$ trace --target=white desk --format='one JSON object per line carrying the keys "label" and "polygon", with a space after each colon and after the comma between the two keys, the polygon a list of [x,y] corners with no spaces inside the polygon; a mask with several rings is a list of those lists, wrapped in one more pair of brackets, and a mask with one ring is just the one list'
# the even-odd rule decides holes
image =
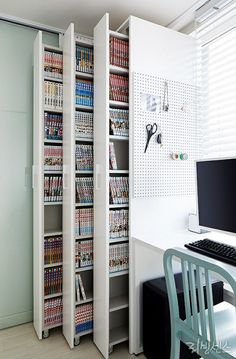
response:
{"label": "white desk", "polygon": [[[132,252],[130,266],[130,346],[130,353],[140,354],[143,350],[142,331],[142,285],[145,281],[164,276],[163,261],[163,255],[166,249],[174,247],[182,247],[187,243],[205,238],[209,238],[233,245],[236,245],[236,237],[225,235],[218,233],[210,233],[198,234],[192,233],[187,230],[177,231],[174,236],[172,231],[169,235],[167,230],[165,233],[158,233],[152,234],[147,232],[144,238],[132,238],[131,250]],[[180,267],[177,262],[174,268],[176,272],[180,271]],[[236,267],[229,266],[235,270],[235,279],[236,277]]]}

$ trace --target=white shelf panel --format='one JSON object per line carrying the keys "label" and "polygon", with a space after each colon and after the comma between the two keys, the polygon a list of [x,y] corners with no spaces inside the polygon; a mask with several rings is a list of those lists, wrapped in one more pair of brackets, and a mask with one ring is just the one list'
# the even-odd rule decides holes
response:
{"label": "white shelf panel", "polygon": [[122,242],[126,242],[129,241],[129,237],[122,237],[118,238],[110,238],[109,241],[110,244]]}
{"label": "white shelf panel", "polygon": [[128,340],[128,327],[126,326],[122,326],[120,327],[114,328],[110,330],[110,345],[115,345],[123,342]]}
{"label": "white shelf panel", "polygon": [[87,296],[86,300],[81,300],[76,302],[75,304],[76,306],[91,302],[93,301],[93,294],[92,292],[88,292],[88,294],[86,291],[86,298]]}
{"label": "white shelf panel", "polygon": [[110,30],[109,32],[110,36],[112,36],[119,39],[128,40],[129,38],[129,36],[125,34],[120,33],[115,31]]}
{"label": "white shelf panel", "polygon": [[109,173],[112,174],[129,174],[129,170],[109,170]]}
{"label": "white shelf panel", "polygon": [[91,171],[81,170],[83,171],[77,170],[76,169],[75,174],[81,174],[81,175],[85,174],[89,174],[93,175],[93,170]]}
{"label": "white shelf panel", "polygon": [[44,143],[47,144],[47,143],[52,144],[61,144],[62,146],[63,141],[61,140],[45,139],[44,138]]}
{"label": "white shelf panel", "polygon": [[110,107],[115,108],[113,107],[118,108],[127,108],[129,107],[129,103],[119,101],[109,100],[109,103]]}
{"label": "white shelf panel", "polygon": [[44,265],[44,268],[49,268],[54,267],[61,266],[64,264],[61,262],[57,263],[49,264]]}
{"label": "white shelf panel", "polygon": [[48,299],[54,298],[62,296],[62,295],[61,291],[60,293],[53,294],[45,296],[44,297],[45,300]]}
{"label": "white shelf panel", "polygon": [[47,206],[61,205],[64,203],[62,202],[44,202],[44,205]]}
{"label": "white shelf panel", "polygon": [[93,111],[93,106],[78,105],[76,103],[75,108],[77,110],[86,110]]}
{"label": "white shelf panel", "polygon": [[61,323],[53,324],[49,326],[44,326],[43,330],[48,330],[62,326],[62,321]]}
{"label": "white shelf panel", "polygon": [[93,206],[93,203],[76,203],[75,206],[76,208],[81,207],[86,207]]}
{"label": "white shelf panel", "polygon": [[129,73],[129,69],[124,68],[113,65],[110,65],[109,67],[110,73],[122,75],[128,75]]}
{"label": "white shelf panel", "polygon": [[52,108],[44,107],[44,111],[47,112],[57,113],[61,113],[64,111],[61,109]]}
{"label": "white shelf panel", "polygon": [[109,273],[109,277],[111,278],[124,275],[126,275],[130,272],[127,270],[122,270],[124,271],[120,271]]}
{"label": "white shelf panel", "polygon": [[109,140],[116,141],[128,141],[129,139],[129,137],[122,136],[110,135],[109,136]]}
{"label": "white shelf panel", "polygon": [[44,233],[44,237],[58,236],[62,236],[62,230],[55,231],[51,230],[52,231],[47,231]]}
{"label": "white shelf panel", "polygon": [[52,174],[61,174],[62,176],[63,171],[51,171],[45,170],[44,173],[45,175]]}
{"label": "white shelf panel", "polygon": [[63,83],[63,80],[61,79],[54,78],[52,77],[44,76],[44,80],[56,82],[61,83]]}
{"label": "white shelf panel", "polygon": [[111,297],[110,300],[110,307],[109,311],[111,312],[126,308],[129,306],[129,302],[128,295],[126,297],[125,295],[123,296]]}
{"label": "white shelf panel", "polygon": [[83,267],[75,269],[75,273],[79,273],[85,271],[93,270],[93,266],[85,266],[87,267]]}
{"label": "white shelf panel", "polygon": [[125,208],[129,207],[129,204],[110,204],[109,207],[110,209],[117,208]]}
{"label": "white shelf panel", "polygon": [[93,329],[89,329],[91,330],[84,331],[79,333],[75,335],[75,338],[80,338],[82,336],[90,334],[93,332]]}
{"label": "white shelf panel", "polygon": [[54,51],[62,54],[62,49],[58,47],[53,46],[45,44],[43,44],[44,48],[44,50]]}
{"label": "white shelf panel", "polygon": [[75,141],[78,142],[88,142],[92,143],[93,141],[93,139],[88,138],[84,138],[80,137],[82,138],[76,138]]}
{"label": "white shelf panel", "polygon": [[81,236],[77,236],[76,235],[75,240],[83,240],[91,238],[93,238],[93,235],[85,235]]}
{"label": "white shelf panel", "polygon": [[93,79],[94,75],[93,77],[93,74],[82,72],[76,71],[75,76],[76,74],[76,77],[84,79]]}

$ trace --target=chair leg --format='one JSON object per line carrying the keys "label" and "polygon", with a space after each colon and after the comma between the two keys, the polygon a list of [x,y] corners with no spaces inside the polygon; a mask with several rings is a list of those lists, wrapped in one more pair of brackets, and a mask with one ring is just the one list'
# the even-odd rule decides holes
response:
{"label": "chair leg", "polygon": [[170,359],[179,359],[180,357],[180,341],[178,337],[177,337],[175,332],[172,332],[171,335],[171,352]]}

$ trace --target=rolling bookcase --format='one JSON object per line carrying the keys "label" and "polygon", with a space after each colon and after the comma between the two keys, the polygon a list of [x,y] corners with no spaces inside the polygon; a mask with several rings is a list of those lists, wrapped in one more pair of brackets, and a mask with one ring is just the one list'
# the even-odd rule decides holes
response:
{"label": "rolling bookcase", "polygon": [[[93,39],[85,36],[75,35],[74,30],[74,24],[70,24],[63,37],[63,53],[64,57],[63,72],[64,101],[63,114],[64,121],[63,144],[63,185],[63,232],[64,238],[63,257],[63,333],[71,349],[80,343],[81,336],[92,333],[93,329],[93,229],[93,163],[91,163],[91,154],[93,150],[93,134],[91,128],[93,120],[93,97],[92,93],[93,81],[93,70],[90,65],[93,46]],[[89,217],[89,226],[85,223]],[[89,151],[90,156],[86,157]],[[86,249],[87,244],[90,249]]]}
{"label": "rolling bookcase", "polygon": [[[94,182],[94,342],[104,357],[108,358],[113,349],[113,346],[129,339],[129,287],[128,252],[129,241],[127,216],[129,207],[128,198],[129,162],[129,141],[128,132],[122,130],[123,125],[122,118],[123,114],[128,115],[129,106],[127,94],[122,93],[122,82],[129,83],[129,70],[127,65],[128,57],[124,58],[120,46],[126,45],[128,51],[128,35],[109,30],[109,15],[106,13],[94,29],[94,55],[95,59],[94,72],[94,163],[95,167]],[[115,218],[123,218],[125,225],[125,231],[119,230],[124,224],[118,222],[118,233],[116,233],[117,225]],[[113,156],[109,155],[112,146],[115,153],[116,165],[112,165]],[[126,219],[122,217],[126,211]],[[111,46],[115,48],[111,52]]]}
{"label": "rolling bookcase", "polygon": [[34,47],[34,152],[33,172],[32,174],[33,182],[33,223],[34,257],[34,327],[39,339],[48,337],[50,329],[62,325],[62,205],[62,87],[62,49],[45,45],[42,41],[42,32],[39,32],[35,40]]}

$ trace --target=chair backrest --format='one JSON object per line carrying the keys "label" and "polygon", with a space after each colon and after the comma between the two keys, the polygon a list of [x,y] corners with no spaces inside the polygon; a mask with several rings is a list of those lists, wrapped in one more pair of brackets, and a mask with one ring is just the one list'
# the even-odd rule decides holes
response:
{"label": "chair backrest", "polygon": [[[168,293],[170,308],[170,312],[172,324],[176,325],[180,324],[186,333],[188,332],[193,334],[196,340],[200,338],[213,345],[217,344],[216,337],[216,333],[214,319],[213,303],[212,286],[210,276],[210,272],[213,272],[219,275],[223,280],[228,282],[232,288],[234,293],[234,297],[236,297],[236,282],[234,277],[229,272],[226,265],[222,262],[222,266],[218,265],[219,262],[196,253],[192,256],[188,250],[179,248],[173,248],[166,251],[164,255],[164,267]],[[179,309],[173,269],[172,265],[173,257],[179,259],[181,263],[183,284],[184,302],[186,316],[186,320],[182,321],[179,317]],[[205,305],[204,286],[206,287],[206,291],[207,309]]]}

